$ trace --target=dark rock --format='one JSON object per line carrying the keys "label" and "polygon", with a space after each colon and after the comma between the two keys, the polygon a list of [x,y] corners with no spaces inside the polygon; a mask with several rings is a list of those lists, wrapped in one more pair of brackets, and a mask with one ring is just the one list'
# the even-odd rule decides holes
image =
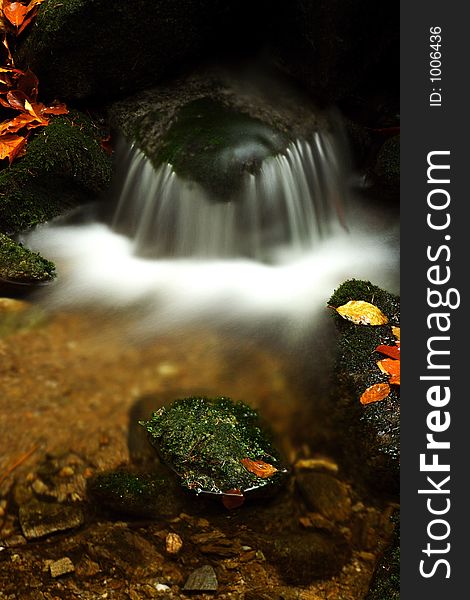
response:
{"label": "dark rock", "polygon": [[21,244],[14,241],[6,235],[0,233],[0,279],[13,284],[34,284],[48,282],[54,279],[56,274],[54,264],[26,248]]}
{"label": "dark rock", "polygon": [[29,66],[40,79],[42,91],[49,97],[59,97],[63,100],[115,98],[154,85],[174,71],[201,56],[205,49],[214,49],[216,42],[219,50],[225,31],[232,21],[236,12],[240,12],[239,3],[220,0],[136,0],[111,7],[105,0],[46,0],[39,8],[37,17],[18,52],[17,64],[24,67]]}
{"label": "dark rock", "polygon": [[301,474],[296,477],[296,483],[309,509],[314,512],[319,512],[327,519],[332,521],[341,522],[345,521],[351,516],[351,500],[348,487],[333,476],[325,473],[312,472],[312,473]]}
{"label": "dark rock", "polygon": [[80,507],[75,506],[35,501],[32,501],[27,504],[20,507],[19,512],[19,517],[21,528],[25,537],[29,540],[43,537],[57,532],[64,531],[78,527],[84,523],[84,516]]}
{"label": "dark rock", "polygon": [[388,383],[388,375],[380,371],[376,362],[386,357],[374,350],[379,345],[395,345],[396,339],[391,328],[399,326],[399,298],[365,281],[351,280],[342,284],[335,292],[329,302],[329,306],[337,308],[352,300],[361,300],[374,304],[388,317],[388,323],[380,326],[358,325],[342,318],[335,312],[335,320],[341,335],[338,344],[338,352],[335,373],[334,411],[337,422],[338,430],[342,432],[340,442],[344,454],[343,463],[351,472],[357,482],[361,478],[376,490],[395,495],[399,493],[400,435],[400,415],[399,386],[391,385],[389,394],[385,399],[364,405],[359,401],[363,393],[369,386],[378,383]]}
{"label": "dark rock", "polygon": [[107,188],[111,177],[111,159],[101,147],[99,141],[99,132],[91,120],[80,113],[72,112],[68,115],[53,118],[48,126],[36,134],[28,144],[25,156],[14,163],[12,167],[0,171],[0,231],[7,233],[16,233],[30,228],[63,213],[67,210],[78,205],[90,202]]}
{"label": "dark rock", "polygon": [[400,596],[400,549],[399,522],[396,516],[397,523],[392,543],[387,548],[378,563],[373,575],[369,590],[365,600],[399,600]]}
{"label": "dark rock", "polygon": [[110,528],[109,524],[100,526],[91,532],[87,543],[88,553],[98,564],[116,567],[129,577],[136,578],[147,577],[156,574],[164,558],[157,551],[154,545],[141,536],[131,531],[124,524],[117,524]]}
{"label": "dark rock", "polygon": [[376,80],[387,64],[389,85],[398,88],[398,62],[389,61],[389,56],[395,54],[399,38],[399,20],[395,5],[367,0],[359,3],[352,0],[322,0],[314,2],[307,0],[295,0],[283,3],[273,15],[272,44],[277,52],[278,62],[291,74],[310,89],[315,98],[325,103],[335,104],[341,99],[367,87],[369,78]]}
{"label": "dark rock", "polygon": [[296,585],[306,585],[317,579],[327,578],[336,575],[349,559],[351,552],[347,543],[341,536],[336,536],[322,532],[296,532],[291,534],[279,536],[274,542],[270,542],[266,547],[265,552],[267,559],[277,567],[280,575],[286,583]]}
{"label": "dark rock", "polygon": [[179,476],[182,486],[188,489],[224,497],[229,494],[236,494],[240,495],[257,490],[268,491],[276,489],[285,479],[286,471],[281,465],[279,455],[273,446],[266,432],[262,429],[258,415],[255,411],[242,402],[235,403],[224,397],[210,399],[203,397],[192,397],[174,401],[168,408],[164,407],[153,413],[151,420],[141,423],[149,433],[150,442],[154,445],[163,461],[170,466]]}
{"label": "dark rock", "polygon": [[183,588],[184,591],[197,591],[201,592],[216,591],[218,587],[218,583],[215,571],[211,565],[204,565],[190,574]]}
{"label": "dark rock", "polygon": [[180,505],[177,499],[172,481],[157,474],[139,474],[121,470],[99,474],[88,483],[88,492],[91,497],[101,508],[105,508],[117,513],[132,515],[138,517],[154,517],[177,514]]}
{"label": "dark rock", "polygon": [[396,135],[384,142],[378,153],[375,164],[373,169],[372,176],[376,183],[389,188],[398,189],[400,182],[400,136]]}

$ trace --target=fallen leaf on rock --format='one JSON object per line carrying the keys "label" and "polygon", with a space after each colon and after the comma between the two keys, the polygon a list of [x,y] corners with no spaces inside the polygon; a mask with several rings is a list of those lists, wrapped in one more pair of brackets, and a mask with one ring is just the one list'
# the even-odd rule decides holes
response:
{"label": "fallen leaf on rock", "polygon": [[10,159],[9,160],[10,165],[16,157],[20,155],[26,143],[26,137],[20,136],[13,134],[7,134],[1,136],[0,141],[0,161],[6,158]]}
{"label": "fallen leaf on rock", "polygon": [[400,346],[398,345],[393,346],[385,345],[380,345],[375,348],[375,351],[385,355],[391,358],[391,359],[400,360]]}
{"label": "fallen leaf on rock", "polygon": [[393,326],[391,327],[393,335],[395,336],[398,341],[400,341],[400,327]]}
{"label": "fallen leaf on rock", "polygon": [[370,403],[379,401],[385,399],[391,391],[390,385],[387,383],[378,383],[374,384],[366,389],[361,396],[360,399],[361,404],[365,405]]}
{"label": "fallen leaf on rock", "polygon": [[351,321],[356,324],[363,325],[370,325],[374,326],[388,324],[388,319],[379,308],[369,302],[352,300],[337,308],[336,311],[344,318]]}
{"label": "fallen leaf on rock", "polygon": [[261,478],[267,478],[271,476],[279,470],[273,466],[261,460],[254,461],[248,458],[245,458],[240,461],[247,470]]}
{"label": "fallen leaf on rock", "polygon": [[225,507],[230,510],[236,508],[240,507],[244,502],[245,498],[242,492],[238,489],[230,489],[225,492],[222,496],[222,502]]}
{"label": "fallen leaf on rock", "polygon": [[377,362],[377,365],[382,372],[390,376],[389,383],[400,385],[400,361],[389,358]]}

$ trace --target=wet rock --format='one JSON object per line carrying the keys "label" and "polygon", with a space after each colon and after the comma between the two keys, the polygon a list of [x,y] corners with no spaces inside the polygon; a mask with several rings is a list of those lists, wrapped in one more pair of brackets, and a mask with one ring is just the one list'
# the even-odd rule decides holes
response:
{"label": "wet rock", "polygon": [[88,482],[88,492],[91,497],[100,507],[105,508],[117,513],[127,514],[139,517],[157,517],[163,515],[173,515],[178,513],[179,503],[175,495],[175,487],[172,481],[157,474],[140,474],[122,470],[99,474]]}
{"label": "wet rock", "polygon": [[398,190],[400,182],[400,136],[396,135],[384,142],[378,153],[375,164],[373,168],[372,176],[376,183],[387,188],[391,188]]}
{"label": "wet rock", "polygon": [[173,469],[180,479],[181,485],[187,489],[223,497],[227,495],[242,495],[256,490],[273,491],[285,480],[286,471],[281,464],[279,455],[266,432],[262,429],[258,415],[255,411],[242,402],[235,403],[227,397],[216,398],[192,397],[174,401],[168,408],[164,407],[153,413],[152,418],[141,423],[149,433],[149,441],[154,445],[163,461]]}
{"label": "wet rock", "polygon": [[55,268],[52,262],[45,259],[38,254],[27,249],[21,244],[16,242],[7,236],[0,233],[0,286],[3,281],[12,284],[18,284],[23,285],[48,282],[55,278]]}
{"label": "wet rock", "polygon": [[266,546],[265,553],[268,560],[273,563],[286,583],[296,585],[306,585],[319,578],[327,578],[337,574],[349,559],[351,552],[347,543],[341,536],[329,534],[324,532],[313,532],[312,531],[282,535]]}
{"label": "wet rock", "polygon": [[205,592],[216,591],[218,587],[218,583],[215,571],[211,565],[205,565],[190,574],[183,588],[184,591]]}
{"label": "wet rock", "polygon": [[20,507],[19,512],[20,525],[24,535],[28,540],[40,538],[57,532],[64,531],[78,527],[84,523],[84,515],[80,507],[69,505],[64,505],[53,503],[32,501],[27,504]]}
{"label": "wet rock", "polygon": [[400,550],[399,527],[398,517],[395,517],[397,522],[393,540],[380,559],[373,576],[368,593],[365,600],[399,600],[400,596]]}
{"label": "wet rock", "polygon": [[165,540],[165,547],[168,554],[175,555],[179,553],[183,546],[183,542],[181,538],[178,534],[174,533],[169,533]]}
{"label": "wet rock", "polygon": [[395,346],[397,339],[392,327],[399,327],[399,298],[366,281],[351,280],[342,284],[334,293],[328,304],[332,307],[339,307],[352,300],[362,300],[373,304],[387,316],[388,324],[378,326],[357,325],[333,313],[340,335],[335,373],[334,410],[338,431],[345,432],[338,441],[343,451],[343,463],[356,481],[362,480],[375,489],[393,495],[398,495],[400,452],[399,448],[400,418],[399,385],[390,385],[390,392],[384,399],[363,405],[360,401],[363,392],[372,385],[388,383],[390,377],[379,369],[377,362],[386,356],[374,350],[380,345]]}
{"label": "wet rock", "polygon": [[75,568],[72,562],[68,557],[64,557],[51,563],[49,567],[51,575],[54,579],[61,576],[75,571]]}
{"label": "wet rock", "polygon": [[286,148],[287,140],[281,133],[269,127],[261,121],[253,118],[247,114],[226,108],[223,104],[207,98],[187,103],[177,114],[175,120],[165,137],[157,159],[159,163],[168,162],[181,177],[197,182],[214,194],[216,198],[230,199],[242,182],[242,175],[249,173],[254,174],[258,172],[264,159],[278,154]]}
{"label": "wet rock", "polygon": [[351,516],[351,500],[348,486],[329,474],[313,472],[309,473],[301,474],[296,477],[296,483],[304,499],[309,510],[319,513],[329,520],[339,522],[344,522]]}
{"label": "wet rock", "polygon": [[171,0],[137,0],[131,3],[127,2],[112,9],[106,0],[47,0],[39,8],[38,15],[18,53],[18,65],[29,66],[40,79],[42,92],[50,97],[59,97],[64,100],[89,98],[98,99],[115,98],[156,84],[164,77],[201,55],[205,49],[214,49],[216,39],[218,50],[235,15],[240,13],[238,3],[218,0],[182,0],[178,3]]}
{"label": "wet rock", "polygon": [[[72,110],[70,114],[52,119],[50,125],[37,133],[28,144],[25,156],[14,163],[11,168],[0,171],[0,232],[13,233],[28,229],[59,215],[71,208],[92,201],[109,186],[111,175],[111,159],[100,146],[100,129],[87,116]],[[36,278],[44,279],[43,273],[49,273],[48,279],[52,278],[53,269],[51,263],[24,252],[24,259],[35,265],[33,272],[37,272]],[[21,252],[17,248],[10,251]]]}
{"label": "wet rock", "polygon": [[115,526],[103,525],[97,528],[90,534],[87,544],[89,554],[102,568],[111,565],[118,568],[125,574],[133,578],[149,577],[157,573],[163,562],[163,557],[157,551],[154,545],[141,536],[131,531],[123,524],[116,524]]}

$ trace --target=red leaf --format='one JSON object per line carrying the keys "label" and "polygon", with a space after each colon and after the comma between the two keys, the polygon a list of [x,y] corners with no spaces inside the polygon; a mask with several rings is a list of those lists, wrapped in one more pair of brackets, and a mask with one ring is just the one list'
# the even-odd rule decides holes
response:
{"label": "red leaf", "polygon": [[273,474],[279,470],[272,465],[260,460],[255,461],[248,458],[245,458],[240,461],[246,469],[250,472],[256,475],[261,478],[267,478],[273,475]]}
{"label": "red leaf", "polygon": [[375,351],[397,360],[400,360],[400,347],[399,345],[393,346],[384,345],[380,345],[375,348]]}
{"label": "red leaf", "polygon": [[44,107],[41,111],[41,114],[60,115],[66,114],[69,112],[65,104],[61,103],[63,104],[54,104],[48,107]]}
{"label": "red leaf", "polygon": [[[16,133],[25,127],[29,129],[44,125],[44,123],[39,121],[33,116],[28,113],[21,113],[11,120],[0,123],[0,135]],[[0,136],[0,140],[2,139]]]}
{"label": "red leaf", "polygon": [[375,402],[380,401],[386,398],[391,391],[390,387],[388,383],[377,383],[367,388],[363,393],[360,398],[360,402],[364,405]]}
{"label": "red leaf", "polygon": [[245,498],[242,492],[238,489],[230,489],[223,493],[222,498],[222,502],[224,506],[228,509],[232,509],[237,508],[244,503]]}
{"label": "red leaf", "polygon": [[27,96],[30,101],[36,101],[38,93],[38,86],[39,84],[38,79],[32,71],[28,69],[26,72],[19,72],[17,79],[16,85],[18,90],[22,92]]}

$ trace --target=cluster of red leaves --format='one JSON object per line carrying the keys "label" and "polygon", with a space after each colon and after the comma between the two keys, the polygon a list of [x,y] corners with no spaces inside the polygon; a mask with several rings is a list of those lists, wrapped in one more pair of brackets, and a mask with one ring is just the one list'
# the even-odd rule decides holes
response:
{"label": "cluster of red leaves", "polygon": [[31,131],[36,128],[48,126],[51,115],[67,114],[68,110],[64,104],[54,103],[48,106],[38,101],[38,79],[31,70],[25,72],[16,68],[8,44],[8,34],[19,35],[35,16],[39,5],[44,0],[31,0],[28,5],[8,0],[1,0],[1,27],[3,35],[3,40],[0,49],[1,62],[0,67],[0,104],[3,108],[8,110],[6,119],[0,122],[0,160],[8,159],[10,164],[16,158],[24,153],[25,146]]}
{"label": "cluster of red leaves", "polygon": [[381,372],[388,375],[388,383],[384,382],[375,384],[365,390],[360,399],[361,404],[367,404],[385,399],[389,394],[391,390],[390,385],[400,385],[400,332],[399,328],[392,328],[396,339],[395,345],[379,345],[373,350],[388,357],[377,361],[377,365]]}

